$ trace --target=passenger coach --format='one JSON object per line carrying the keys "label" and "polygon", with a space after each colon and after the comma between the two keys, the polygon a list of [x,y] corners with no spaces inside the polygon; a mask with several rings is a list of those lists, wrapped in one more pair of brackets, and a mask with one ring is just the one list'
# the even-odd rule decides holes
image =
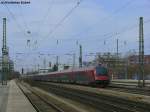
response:
{"label": "passenger coach", "polygon": [[97,84],[103,86],[107,86],[109,83],[109,77],[107,68],[106,68],[102,66],[95,66],[97,67],[92,67],[76,69],[69,70],[65,70],[57,72],[52,72],[43,74],[33,75],[35,76],[31,75],[27,77],[35,81],[47,81],[63,83],[72,83],[77,84],[92,85]]}

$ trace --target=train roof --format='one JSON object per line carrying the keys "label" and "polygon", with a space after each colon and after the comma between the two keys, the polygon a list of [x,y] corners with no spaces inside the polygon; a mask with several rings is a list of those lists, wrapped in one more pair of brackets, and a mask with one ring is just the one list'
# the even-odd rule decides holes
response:
{"label": "train roof", "polygon": [[[57,73],[66,72],[79,71],[92,70],[96,68],[96,66],[92,66],[88,67],[76,68],[65,70],[54,72]],[[100,66],[103,67],[105,66]],[[52,73],[54,73],[53,71]]]}
{"label": "train roof", "polygon": [[96,67],[93,66],[92,67],[88,67],[78,68],[63,70],[54,72],[42,73],[38,75],[41,75],[51,74],[60,73],[66,73],[75,71],[79,71],[92,70]]}
{"label": "train roof", "polygon": [[76,71],[80,71],[78,72],[83,71],[87,70],[85,71],[87,71],[95,69],[96,66],[92,66],[88,67],[76,68],[64,70],[52,72],[43,73],[33,74],[27,76],[38,76],[47,75],[61,73],[66,73]]}

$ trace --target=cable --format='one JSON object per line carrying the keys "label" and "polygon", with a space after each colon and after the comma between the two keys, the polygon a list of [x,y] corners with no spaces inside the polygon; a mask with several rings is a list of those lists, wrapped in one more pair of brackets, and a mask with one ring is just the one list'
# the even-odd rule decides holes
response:
{"label": "cable", "polygon": [[[98,35],[95,37],[105,37],[103,39],[101,38],[97,39],[91,38],[86,39],[85,41],[88,40],[100,40],[98,39],[102,40],[106,40],[109,39],[118,35],[120,35],[128,31],[132,31],[131,30],[138,27],[138,24],[134,24],[134,25],[128,27],[124,27],[124,28],[117,32],[115,32],[107,33],[102,35]],[[145,24],[150,22],[150,19],[146,20],[145,19],[144,24]],[[73,40],[75,39],[62,39],[65,40],[69,40],[67,41]],[[79,40],[78,41],[82,39],[83,38],[79,38],[77,39],[77,38],[74,40]],[[94,36],[90,36],[90,37],[94,37]]]}
{"label": "cable", "polygon": [[26,35],[24,31],[25,31],[17,21],[16,17],[15,16],[10,10],[6,4],[4,4],[4,5],[8,11],[9,13],[15,21],[17,26],[18,26],[19,30],[22,30],[20,31],[24,33],[24,35]]}
{"label": "cable", "polygon": [[51,4],[48,8],[44,16],[43,17],[42,22],[38,28],[37,32],[40,33],[41,29],[41,27],[45,22],[46,19],[51,11],[53,4],[54,0],[51,0],[50,4]]}
{"label": "cable", "polygon": [[[45,38],[50,36],[51,35],[55,32],[57,28],[59,28],[62,24],[73,12],[81,3],[83,0],[79,0],[75,6],[61,19],[56,25],[57,26],[53,26],[55,27],[51,30],[50,31],[45,37]],[[44,39],[43,37],[42,40]]]}
{"label": "cable", "polygon": [[[74,9],[78,7],[82,1],[83,0],[80,0],[74,8],[70,11],[68,13],[59,23],[55,26],[53,30],[50,31],[46,37],[50,36],[53,32],[54,34],[54,32],[62,23],[63,22],[64,22],[67,17],[72,13]],[[129,0],[128,2],[121,7],[114,11],[113,13],[114,14],[104,18],[102,19],[105,20],[109,19],[115,14],[119,12],[123,9],[127,7],[127,6],[133,2],[133,0]],[[72,37],[78,37],[82,32],[78,34]],[[91,27],[89,27],[85,30],[87,30],[91,29]],[[97,23],[96,24],[97,26]]]}
{"label": "cable", "polygon": [[83,0],[79,0],[76,5],[76,6],[71,9],[62,19],[58,22],[54,28],[55,29],[50,30],[50,31],[47,36],[46,35],[44,39],[43,37],[41,41],[45,39],[45,38],[50,36],[51,34],[55,32],[55,30],[61,26],[62,24],[73,12],[81,3]]}
{"label": "cable", "polygon": [[24,18],[24,16],[22,12],[23,12],[21,5],[20,7],[20,14],[21,14],[24,25],[26,28],[27,29],[29,30],[28,24],[26,22]]}
{"label": "cable", "polygon": [[[115,10],[112,14],[113,15],[110,15],[106,17],[105,17],[100,21],[104,21],[103,22],[111,18],[118,13],[123,9],[130,5],[134,0],[130,0],[127,2],[122,6]],[[92,28],[94,28],[92,27],[98,24],[99,23],[95,23],[95,24],[90,26],[83,31],[82,31],[77,34],[73,36],[76,37],[77,37],[88,31]]]}

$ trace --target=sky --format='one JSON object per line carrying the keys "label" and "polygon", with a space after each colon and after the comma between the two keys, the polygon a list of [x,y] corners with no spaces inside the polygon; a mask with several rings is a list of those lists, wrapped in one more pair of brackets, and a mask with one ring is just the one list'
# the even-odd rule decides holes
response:
{"label": "sky", "polygon": [[[88,54],[93,53],[116,52],[116,40],[119,39],[119,52],[125,54],[130,51],[134,51],[138,52],[139,17],[144,17],[144,27],[145,49],[145,54],[150,54],[150,30],[150,0],[25,0],[30,2],[30,4],[0,4],[0,35],[1,39],[0,44],[2,47],[2,18],[7,17],[7,42],[9,49],[9,55],[11,59],[15,62],[15,69],[20,70],[21,68],[30,69],[37,69],[38,63],[42,69],[43,65],[44,67],[43,60],[46,60],[46,66],[51,61],[53,64],[56,60],[56,56],[59,56],[59,62],[65,64],[71,64],[73,60],[73,55],[75,52],[76,58],[76,63],[78,63],[79,49],[79,45],[81,44],[83,48],[83,60],[86,61],[92,60],[95,56],[87,56]],[[7,1],[22,1],[20,0],[4,0]]]}

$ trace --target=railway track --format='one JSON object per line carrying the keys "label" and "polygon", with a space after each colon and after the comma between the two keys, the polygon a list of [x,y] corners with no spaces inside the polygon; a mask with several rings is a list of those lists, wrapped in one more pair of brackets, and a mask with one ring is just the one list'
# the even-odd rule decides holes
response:
{"label": "railway track", "polygon": [[111,85],[109,86],[105,89],[116,91],[128,93],[137,94],[143,95],[150,96],[150,89],[146,89],[137,87],[126,86],[120,85]]}
{"label": "railway track", "polygon": [[63,110],[56,105],[52,103],[39,94],[33,91],[31,88],[23,86],[19,84],[18,85],[18,86],[21,90],[31,103],[37,112],[65,112]]}
{"label": "railway track", "polygon": [[117,98],[110,96],[101,95],[83,91],[79,90],[75,90],[70,88],[66,88],[62,86],[50,85],[52,84],[44,83],[37,83],[32,85],[37,86],[47,91],[66,98],[80,102],[81,102],[92,107],[96,108],[96,109],[101,111],[102,112],[149,112],[150,108],[150,106],[147,104],[142,103],[134,101],[124,100],[126,99]]}

